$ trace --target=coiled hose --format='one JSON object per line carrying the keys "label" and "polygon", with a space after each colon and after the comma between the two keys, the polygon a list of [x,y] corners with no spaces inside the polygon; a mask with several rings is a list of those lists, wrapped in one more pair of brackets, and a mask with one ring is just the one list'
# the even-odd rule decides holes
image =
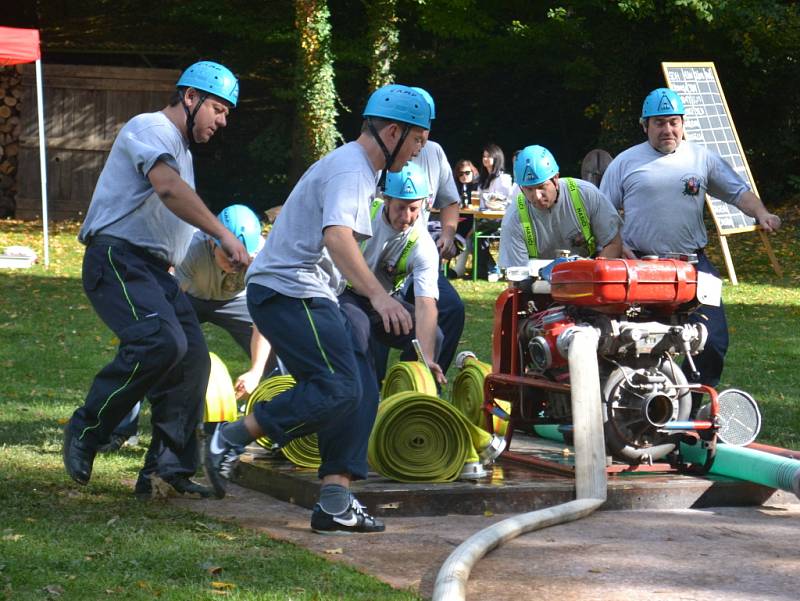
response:
{"label": "coiled hose", "polygon": [[383,476],[401,482],[449,482],[458,479],[466,463],[480,461],[475,447],[483,449],[491,445],[492,437],[469,422],[457,408],[435,396],[413,391],[406,391],[392,395],[381,402],[368,446],[368,457],[371,467]]}
{"label": "coiled hose", "polygon": [[[451,403],[460,410],[469,422],[485,430],[486,424],[484,410],[484,382],[486,377],[491,371],[491,365],[480,361],[473,354],[461,353],[456,360],[456,365],[460,367],[460,371],[454,379],[451,392]],[[493,431],[503,437],[507,431],[508,420],[494,414],[493,419]],[[495,399],[495,404],[508,416],[511,410],[511,404],[506,401]]]}
{"label": "coiled hose", "polygon": [[[291,462],[299,467],[310,468],[319,468],[321,460],[316,433],[292,440],[279,450]],[[296,383],[293,377],[289,375],[281,375],[272,377],[262,380],[250,396],[246,405],[245,414],[251,414],[256,403],[262,401],[269,401],[279,394],[292,388]],[[255,440],[259,445],[268,450],[274,450],[274,444],[268,437],[264,436]]]}
{"label": "coiled hose", "polygon": [[207,389],[205,399],[204,422],[210,422],[235,421],[238,415],[234,386],[228,370],[223,362],[214,352],[209,353],[211,365]]}
{"label": "coiled hose", "polygon": [[427,366],[418,361],[400,361],[393,364],[389,369],[384,379],[381,394],[382,398],[385,399],[400,392],[414,391],[433,396],[438,394],[435,381]]}

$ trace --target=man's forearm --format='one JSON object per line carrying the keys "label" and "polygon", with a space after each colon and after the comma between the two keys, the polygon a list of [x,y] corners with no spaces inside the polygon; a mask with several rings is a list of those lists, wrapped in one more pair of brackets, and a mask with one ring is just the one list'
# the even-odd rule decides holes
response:
{"label": "man's forearm", "polygon": [[344,226],[329,226],[324,231],[323,240],[337,268],[348,281],[357,293],[370,299],[379,293],[387,294],[368,267],[358,246],[353,235],[353,230]]}
{"label": "man's forearm", "polygon": [[167,208],[183,220],[215,238],[221,237],[227,230],[222,224],[205,205],[199,196],[180,176],[176,171],[164,163],[160,161],[148,172],[148,177],[156,193]]}
{"label": "man's forearm", "polygon": [[436,334],[438,311],[436,300],[429,297],[416,297],[414,302],[415,306],[415,332],[427,360],[435,362],[436,360],[435,352]]}
{"label": "man's forearm", "polygon": [[459,210],[458,203],[453,203],[441,209],[440,214],[440,221],[442,225],[442,231],[454,235],[457,229],[459,217]]}
{"label": "man's forearm", "polygon": [[271,348],[270,344],[263,335],[261,335],[254,323],[252,329],[252,333],[250,345],[251,351],[251,371],[261,374],[264,370],[268,359]]}

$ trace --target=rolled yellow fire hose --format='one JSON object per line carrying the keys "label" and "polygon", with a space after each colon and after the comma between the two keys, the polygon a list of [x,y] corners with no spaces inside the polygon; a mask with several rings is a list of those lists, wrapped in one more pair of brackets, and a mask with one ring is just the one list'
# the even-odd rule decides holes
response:
{"label": "rolled yellow fire hose", "polygon": [[[280,450],[284,456],[296,466],[309,468],[317,468],[321,464],[321,460],[316,433],[291,441]],[[246,405],[245,413],[250,415],[256,402],[270,400],[279,394],[295,386],[295,379],[288,375],[270,377],[262,381],[251,394]],[[273,442],[265,436],[255,440],[259,445],[269,450],[273,449]]]}
{"label": "rolled yellow fire hose", "polygon": [[[485,430],[486,426],[485,415],[483,407],[484,401],[484,380],[491,371],[490,365],[477,359],[473,356],[467,356],[461,361],[456,361],[462,363],[461,369],[454,379],[451,392],[451,401],[463,414],[469,422]],[[508,421],[495,415],[493,419],[494,432],[502,436],[506,433]],[[494,403],[510,416],[511,404],[506,401],[495,399]]]}
{"label": "rolled yellow fire hose", "polygon": [[476,473],[474,468],[468,469],[469,465],[491,462],[504,449],[504,440],[493,436],[469,422],[458,409],[451,404],[435,396],[413,391],[405,391],[390,396],[381,402],[368,445],[368,460],[373,469],[385,477],[402,482],[447,482]]}
{"label": "rolled yellow fire hose", "polygon": [[414,391],[434,396],[438,395],[435,381],[427,366],[418,361],[399,361],[391,366],[385,376],[380,396],[384,399],[400,392]]}
{"label": "rolled yellow fire hose", "polygon": [[211,365],[205,400],[204,422],[236,421],[238,414],[234,386],[230,375],[224,363],[214,352],[209,353]]}
{"label": "rolled yellow fire hose", "polygon": [[368,459],[372,468],[385,477],[402,482],[449,482],[458,478],[467,459],[474,450],[468,431],[464,426],[463,416],[451,405],[434,396],[407,390],[384,398],[378,407],[378,412],[368,445]]}

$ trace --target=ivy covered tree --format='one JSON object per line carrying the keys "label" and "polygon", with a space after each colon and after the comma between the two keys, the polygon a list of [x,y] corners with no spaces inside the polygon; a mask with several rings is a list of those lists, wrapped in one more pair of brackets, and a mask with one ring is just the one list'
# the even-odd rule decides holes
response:
{"label": "ivy covered tree", "polygon": [[306,167],[334,149],[341,136],[336,127],[337,110],[336,105],[337,98],[334,80],[334,71],[331,38],[330,12],[326,0],[295,0],[295,22],[298,44],[298,53],[296,65],[296,123],[293,134],[293,158],[289,176],[290,183],[295,181]]}
{"label": "ivy covered tree", "polygon": [[399,31],[399,25],[396,10],[397,0],[365,0],[369,34],[370,53],[368,86],[371,91],[388,84],[394,82],[394,65],[398,57]]}

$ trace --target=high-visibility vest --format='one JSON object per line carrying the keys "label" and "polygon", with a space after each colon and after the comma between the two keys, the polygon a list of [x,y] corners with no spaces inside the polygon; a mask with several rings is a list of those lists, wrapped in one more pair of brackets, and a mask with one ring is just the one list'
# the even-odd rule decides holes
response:
{"label": "high-visibility vest", "polygon": [[[563,178],[568,188],[570,200],[590,255],[594,255],[596,251],[595,240],[588,215],[577,182],[572,178]],[[529,259],[538,258],[538,250],[535,231],[532,223],[524,194],[520,193],[517,198],[517,207],[521,225],[522,226]]]}
{"label": "high-visibility vest", "polygon": [[[408,258],[419,237],[419,232],[416,226],[412,226],[413,229],[409,235],[405,245],[401,252],[395,267],[393,292],[399,290],[404,283],[408,275],[407,270]],[[374,222],[376,217],[384,204],[382,200],[378,199],[374,199],[370,208],[370,216],[371,222]],[[361,243],[361,247],[362,254],[366,249],[367,239]]]}

